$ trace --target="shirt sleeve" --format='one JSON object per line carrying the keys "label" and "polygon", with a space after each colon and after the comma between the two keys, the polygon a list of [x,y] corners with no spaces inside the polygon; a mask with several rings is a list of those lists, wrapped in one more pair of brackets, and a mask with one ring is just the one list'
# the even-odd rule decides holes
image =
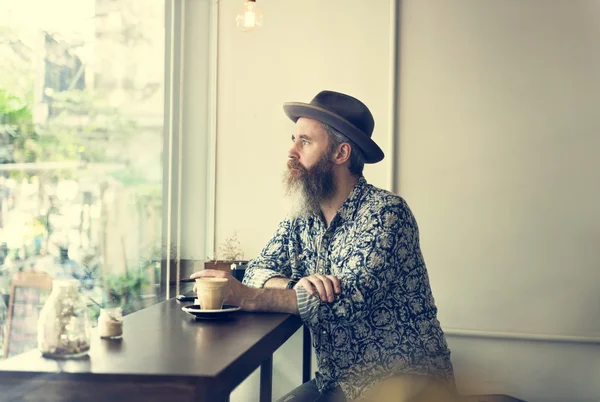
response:
{"label": "shirt sleeve", "polygon": [[[347,256],[342,264],[339,278],[341,282],[341,293],[336,296],[333,303],[321,303],[317,296],[308,297],[298,288],[297,293],[300,315],[304,322],[310,326],[320,322],[361,319],[375,310],[376,304],[383,299],[390,291],[397,278],[409,272],[422,260],[419,247],[418,230],[415,219],[407,205],[403,201],[393,205],[387,205],[363,218],[359,233],[352,242],[347,245]],[[419,282],[418,277],[409,280]]]}
{"label": "shirt sleeve", "polygon": [[254,288],[262,288],[269,279],[276,277],[291,277],[291,268],[288,251],[291,226],[290,220],[285,220],[280,223],[276,232],[258,256],[248,263],[243,280],[244,285]]}
{"label": "shirt sleeve", "polygon": [[297,303],[300,317],[304,322],[308,322],[313,317],[317,314],[317,311],[321,302],[319,298],[316,294],[310,295],[303,286],[295,286],[294,289],[296,291]]}

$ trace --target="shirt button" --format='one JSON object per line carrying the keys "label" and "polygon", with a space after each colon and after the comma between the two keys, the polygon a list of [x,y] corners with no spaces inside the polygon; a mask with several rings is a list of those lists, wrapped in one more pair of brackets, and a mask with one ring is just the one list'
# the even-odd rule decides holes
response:
{"label": "shirt button", "polygon": [[324,329],[322,332],[323,335],[326,335],[327,333],[326,329],[325,331]]}

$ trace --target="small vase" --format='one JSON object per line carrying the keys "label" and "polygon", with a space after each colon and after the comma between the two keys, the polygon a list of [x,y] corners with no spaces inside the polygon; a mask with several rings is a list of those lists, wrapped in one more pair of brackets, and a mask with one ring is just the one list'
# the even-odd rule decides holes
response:
{"label": "small vase", "polygon": [[52,291],[40,313],[38,324],[38,348],[45,357],[64,359],[81,357],[87,355],[90,347],[90,325],[86,303],[78,289],[79,281],[75,279],[55,279],[53,283]]}

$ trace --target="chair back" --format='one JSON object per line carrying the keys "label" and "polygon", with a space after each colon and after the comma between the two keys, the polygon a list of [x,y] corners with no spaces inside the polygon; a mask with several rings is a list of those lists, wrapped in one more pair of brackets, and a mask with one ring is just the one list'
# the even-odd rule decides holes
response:
{"label": "chair back", "polygon": [[35,348],[37,344],[37,323],[40,311],[52,288],[52,277],[45,272],[29,271],[16,273],[13,277],[10,290],[6,336],[3,354],[5,358],[19,354]]}

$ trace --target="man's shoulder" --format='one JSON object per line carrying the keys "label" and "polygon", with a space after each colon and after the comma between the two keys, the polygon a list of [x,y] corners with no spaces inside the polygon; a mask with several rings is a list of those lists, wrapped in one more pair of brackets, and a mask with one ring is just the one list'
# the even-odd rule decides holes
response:
{"label": "man's shoulder", "polygon": [[361,214],[374,215],[382,215],[386,213],[394,213],[403,215],[408,212],[410,212],[410,208],[404,198],[387,190],[379,188],[369,184],[366,191],[364,200],[360,210]]}
{"label": "man's shoulder", "polygon": [[399,233],[405,229],[412,227],[417,228],[416,220],[410,208],[404,198],[389,191],[369,185],[368,189],[364,194],[363,201],[355,217],[355,224],[362,228],[373,227],[378,227],[382,230]]}

